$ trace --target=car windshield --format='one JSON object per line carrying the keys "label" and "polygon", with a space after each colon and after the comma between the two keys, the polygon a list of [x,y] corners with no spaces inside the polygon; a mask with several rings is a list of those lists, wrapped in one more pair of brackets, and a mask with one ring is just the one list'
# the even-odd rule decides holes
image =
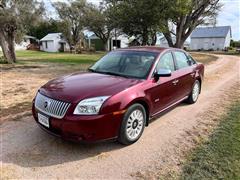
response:
{"label": "car windshield", "polygon": [[107,74],[125,77],[133,78],[146,79],[156,58],[158,54],[158,53],[149,52],[135,51],[116,51],[109,53],[102,58],[91,67],[88,69],[93,72]]}

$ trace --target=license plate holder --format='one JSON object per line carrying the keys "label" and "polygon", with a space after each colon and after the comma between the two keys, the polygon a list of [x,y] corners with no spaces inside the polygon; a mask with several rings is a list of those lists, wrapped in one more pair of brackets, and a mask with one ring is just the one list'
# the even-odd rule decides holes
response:
{"label": "license plate holder", "polygon": [[38,122],[42,125],[48,128],[50,127],[49,119],[50,118],[40,113],[38,113]]}

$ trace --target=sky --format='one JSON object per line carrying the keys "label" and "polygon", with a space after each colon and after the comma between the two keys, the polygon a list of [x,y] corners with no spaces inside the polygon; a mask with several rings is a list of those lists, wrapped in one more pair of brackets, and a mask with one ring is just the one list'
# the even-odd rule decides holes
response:
{"label": "sky", "polygon": [[[217,26],[231,26],[232,30],[232,38],[235,40],[240,40],[240,0],[220,0],[220,3],[224,4],[221,10],[218,15],[217,20]],[[56,17],[56,13],[51,5],[51,3],[55,2],[64,1],[69,1],[67,0],[43,0],[45,3],[46,7],[49,11],[49,15],[52,17]],[[86,0],[89,2],[97,4],[102,0]]]}

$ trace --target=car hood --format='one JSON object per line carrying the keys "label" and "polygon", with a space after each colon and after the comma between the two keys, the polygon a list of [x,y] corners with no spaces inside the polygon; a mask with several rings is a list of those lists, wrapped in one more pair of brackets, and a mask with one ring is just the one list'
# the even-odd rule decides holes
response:
{"label": "car hood", "polygon": [[77,73],[61,77],[50,81],[39,89],[40,93],[45,95],[51,98],[61,100],[67,102],[76,103],[83,99],[88,98],[102,96],[110,96],[114,95],[135,85],[141,82],[143,80],[124,78],[125,77],[114,76],[103,74],[89,72],[85,73]]}

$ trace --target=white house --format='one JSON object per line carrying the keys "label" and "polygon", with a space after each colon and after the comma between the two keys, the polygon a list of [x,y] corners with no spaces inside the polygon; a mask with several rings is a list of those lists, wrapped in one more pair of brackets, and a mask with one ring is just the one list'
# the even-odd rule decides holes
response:
{"label": "white house", "polygon": [[190,39],[191,39],[190,45],[190,49],[193,50],[222,50],[228,47],[230,47],[230,41],[232,36],[231,31],[231,26],[220,26],[216,27],[202,27],[195,29],[191,35]]}
{"label": "white house", "polygon": [[63,37],[62,33],[50,33],[40,40],[40,49],[41,51],[52,52],[63,52],[71,50],[69,45]]}

